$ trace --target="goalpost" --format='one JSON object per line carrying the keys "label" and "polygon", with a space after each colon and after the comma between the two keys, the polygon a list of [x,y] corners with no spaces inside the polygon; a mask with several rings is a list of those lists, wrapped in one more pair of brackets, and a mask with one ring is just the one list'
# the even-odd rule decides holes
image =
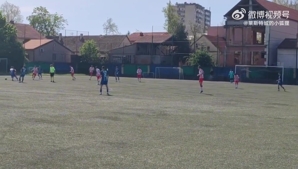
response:
{"label": "goalpost", "polygon": [[8,59],[6,58],[0,58],[0,72],[5,73],[9,72],[8,71]]}
{"label": "goalpost", "polygon": [[183,69],[179,67],[156,67],[155,70],[155,78],[173,79],[184,79],[184,76]]}
{"label": "goalpost", "polygon": [[282,77],[282,81],[284,78],[284,67],[282,66],[266,66],[248,65],[235,65],[235,74],[238,74],[239,78],[240,76],[241,81],[254,82],[275,82],[278,78],[278,73],[281,73]]}

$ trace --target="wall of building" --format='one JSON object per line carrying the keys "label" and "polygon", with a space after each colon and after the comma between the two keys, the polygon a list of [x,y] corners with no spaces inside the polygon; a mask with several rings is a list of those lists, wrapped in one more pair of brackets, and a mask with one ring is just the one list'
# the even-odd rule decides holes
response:
{"label": "wall of building", "polygon": [[289,26],[268,26],[267,31],[265,37],[266,38],[265,43],[267,42],[267,57],[266,55],[267,60],[266,61],[269,66],[273,66],[277,64],[277,48],[280,43],[286,38],[296,38],[296,34],[298,33],[298,23],[290,20],[283,19],[283,21],[290,21]]}
{"label": "wall of building", "polygon": [[297,57],[296,53],[296,49],[278,49],[277,52],[277,65],[280,66],[284,66],[286,68],[296,68],[296,63],[298,66],[298,62],[296,55]]}
{"label": "wall of building", "polygon": [[224,64],[223,56],[221,52],[222,51],[218,51],[218,48],[211,43],[205,36],[202,36],[197,42],[198,47],[203,47],[205,51],[207,48],[208,53],[212,56],[212,59],[215,65],[218,66],[223,66]]}
{"label": "wall of building", "polygon": [[30,61],[39,62],[63,62],[70,63],[71,61],[71,56],[72,52],[68,50],[64,47],[57,43],[57,42],[54,41],[32,51],[27,51],[28,55]]}

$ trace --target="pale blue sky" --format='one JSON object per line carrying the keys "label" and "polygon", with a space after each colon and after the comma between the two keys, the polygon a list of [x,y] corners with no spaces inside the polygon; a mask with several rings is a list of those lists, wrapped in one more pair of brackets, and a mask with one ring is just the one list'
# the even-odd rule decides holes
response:
{"label": "pale blue sky", "polygon": [[[25,18],[32,13],[33,8],[39,6],[44,6],[52,13],[56,12],[63,15],[68,21],[66,28],[67,35],[76,34],[76,31],[68,31],[73,30],[84,31],[79,33],[94,35],[104,34],[103,27],[104,22],[109,18],[112,18],[117,25],[119,30],[122,34],[126,34],[128,31],[133,32],[137,30],[144,32],[151,32],[152,26],[155,32],[160,31],[164,31],[164,16],[162,12],[162,8],[165,7],[168,0],[116,0],[81,0],[83,1],[75,0],[56,0],[52,1],[46,0],[6,0],[10,3],[12,3],[20,7],[23,15],[25,23],[28,22]],[[220,25],[223,19],[223,15],[237,3],[241,0],[228,0],[224,1],[214,0],[186,1],[188,0],[172,0],[172,3],[195,2],[200,4],[206,8],[210,8],[212,17],[211,22],[213,26]],[[6,1],[4,0],[0,0],[0,5]],[[65,34],[65,31],[60,32]]]}

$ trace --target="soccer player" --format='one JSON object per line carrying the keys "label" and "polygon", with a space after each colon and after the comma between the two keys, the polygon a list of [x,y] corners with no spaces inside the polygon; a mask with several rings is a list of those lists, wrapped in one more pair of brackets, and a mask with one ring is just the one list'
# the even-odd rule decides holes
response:
{"label": "soccer player", "polygon": [[51,82],[55,83],[54,78],[55,70],[55,68],[52,63],[50,66],[50,72]]}
{"label": "soccer player", "polygon": [[35,65],[34,68],[32,70],[32,80],[35,80],[35,78],[38,72],[38,69]]}
{"label": "soccer player", "polygon": [[99,86],[100,84],[101,72],[99,68],[96,66],[96,75],[98,83]]}
{"label": "soccer player", "polygon": [[142,72],[142,70],[139,66],[136,73],[137,73],[137,78],[139,82],[141,82]]}
{"label": "soccer player", "polygon": [[72,80],[76,80],[75,76],[74,75],[74,69],[71,65],[70,67],[70,71],[72,79]]}
{"label": "soccer player", "polygon": [[38,76],[41,81],[42,78],[42,69],[40,65],[38,68]]}
{"label": "soccer player", "polygon": [[105,85],[106,86],[107,94],[108,95],[109,95],[108,80],[108,70],[103,66],[102,65],[101,75],[100,90],[100,95],[102,95],[102,86]]}
{"label": "soccer player", "polygon": [[16,79],[18,80],[17,73],[17,71],[14,67],[14,74]]}
{"label": "soccer player", "polygon": [[118,66],[116,66],[115,71],[115,78],[116,82],[120,82],[119,74],[119,70]]}
{"label": "soccer player", "polygon": [[13,82],[14,80],[15,77],[18,81],[18,78],[16,76],[16,71],[12,65],[10,69],[10,74]]}
{"label": "soccer player", "polygon": [[23,66],[20,71],[19,83],[23,83],[24,82],[24,78],[26,73],[26,69],[25,66]]}
{"label": "soccer player", "polygon": [[199,78],[199,82],[201,90],[200,94],[201,93],[203,93],[203,86],[204,76],[204,72],[201,68],[200,66],[198,67],[199,73],[197,75]]}
{"label": "soccer player", "polygon": [[235,87],[237,90],[239,82],[239,77],[236,73],[234,76]]}
{"label": "soccer player", "polygon": [[92,64],[89,69],[89,72],[90,76],[89,80],[91,80],[92,76],[93,78],[94,68]]}
{"label": "soccer player", "polygon": [[280,86],[285,92],[286,90],[283,86],[283,84],[282,77],[280,73],[278,73],[278,81],[277,79],[278,85],[278,91],[280,91]]}
{"label": "soccer player", "polygon": [[234,76],[234,71],[233,73],[232,68],[229,72],[230,83],[233,83],[234,79],[233,80]]}

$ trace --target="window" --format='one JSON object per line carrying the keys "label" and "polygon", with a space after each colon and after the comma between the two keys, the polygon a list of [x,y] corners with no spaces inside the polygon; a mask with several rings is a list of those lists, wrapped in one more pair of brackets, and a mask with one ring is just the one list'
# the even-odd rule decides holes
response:
{"label": "window", "polygon": [[52,61],[56,61],[56,54],[52,54]]}

